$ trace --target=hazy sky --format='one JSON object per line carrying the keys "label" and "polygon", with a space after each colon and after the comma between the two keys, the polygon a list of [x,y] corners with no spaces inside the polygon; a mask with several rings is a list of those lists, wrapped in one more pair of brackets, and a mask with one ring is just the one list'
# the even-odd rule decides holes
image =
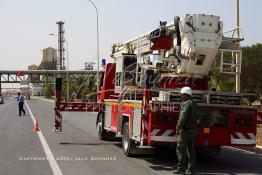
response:
{"label": "hazy sky", "polygon": [[[96,53],[96,15],[95,10],[88,0],[0,0],[0,67],[1,70],[9,69],[14,70],[26,69],[29,64],[40,64],[42,57],[41,50],[49,46],[57,48],[57,38],[47,35],[50,33],[57,33],[57,26],[56,21],[62,20],[65,21],[65,36],[69,45],[70,69],[82,69],[86,61],[95,61]],[[178,15],[182,17],[188,13],[200,13],[211,14],[220,16],[224,23],[224,31],[234,28],[235,24],[235,0],[134,0],[93,0],[98,8],[100,17],[99,21],[100,27],[100,54],[101,58],[108,58],[110,54],[111,46],[114,43],[126,41],[141,34],[155,29],[158,25],[160,20],[173,21],[173,17]],[[262,28],[260,11],[262,6],[262,0],[240,0],[241,10],[241,28],[246,40],[241,45],[251,45],[257,43],[262,42]]]}

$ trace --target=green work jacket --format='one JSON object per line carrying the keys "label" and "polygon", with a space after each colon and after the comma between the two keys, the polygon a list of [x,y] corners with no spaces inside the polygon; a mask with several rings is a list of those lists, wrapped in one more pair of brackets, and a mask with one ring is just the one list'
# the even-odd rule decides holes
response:
{"label": "green work jacket", "polygon": [[196,129],[197,125],[197,118],[196,114],[197,110],[197,106],[195,102],[191,99],[187,99],[189,100],[184,101],[181,106],[180,110],[179,119],[176,128],[180,130],[192,130]]}

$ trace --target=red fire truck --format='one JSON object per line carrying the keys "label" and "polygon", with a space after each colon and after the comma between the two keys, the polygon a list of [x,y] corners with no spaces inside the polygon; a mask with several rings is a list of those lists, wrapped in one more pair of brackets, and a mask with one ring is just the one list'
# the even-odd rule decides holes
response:
{"label": "red fire truck", "polygon": [[110,63],[106,64],[103,74],[102,85],[99,96],[99,102],[78,103],[61,101],[61,79],[57,79],[56,88],[55,131],[62,131],[62,117],[61,112],[69,111],[97,112],[97,119],[96,123],[97,133],[100,139],[108,139],[118,135],[122,135],[122,144],[124,153],[128,156],[136,153],[140,149],[166,144],[176,144],[175,128],[178,120],[181,101],[179,91],[184,85],[193,88],[193,99],[198,103],[198,132],[196,142],[198,149],[206,153],[219,154],[221,146],[254,146],[256,142],[256,125],[258,113],[256,108],[250,106],[242,105],[242,94],[221,92],[209,88],[210,72],[213,63],[218,59],[220,73],[236,75],[241,73],[241,63],[235,61],[237,56],[241,59],[240,38],[225,37],[223,33],[223,24],[218,16],[201,14],[187,14],[182,22],[179,17],[175,17],[173,23],[160,22],[160,26],[155,30],[144,34],[126,42],[113,45]]}

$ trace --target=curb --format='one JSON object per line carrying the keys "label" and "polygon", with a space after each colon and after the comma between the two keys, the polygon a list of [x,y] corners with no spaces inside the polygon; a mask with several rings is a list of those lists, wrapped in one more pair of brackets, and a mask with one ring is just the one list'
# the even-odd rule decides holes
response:
{"label": "curb", "polygon": [[34,96],[33,95],[34,98],[45,101],[53,103],[56,101],[48,99],[47,99]]}

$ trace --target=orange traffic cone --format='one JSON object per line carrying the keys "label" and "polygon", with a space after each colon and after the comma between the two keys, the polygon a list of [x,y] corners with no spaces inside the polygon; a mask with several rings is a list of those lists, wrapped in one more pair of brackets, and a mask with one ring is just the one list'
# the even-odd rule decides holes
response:
{"label": "orange traffic cone", "polygon": [[36,131],[34,132],[40,131],[38,120],[36,117],[36,119],[35,126],[33,130]]}

